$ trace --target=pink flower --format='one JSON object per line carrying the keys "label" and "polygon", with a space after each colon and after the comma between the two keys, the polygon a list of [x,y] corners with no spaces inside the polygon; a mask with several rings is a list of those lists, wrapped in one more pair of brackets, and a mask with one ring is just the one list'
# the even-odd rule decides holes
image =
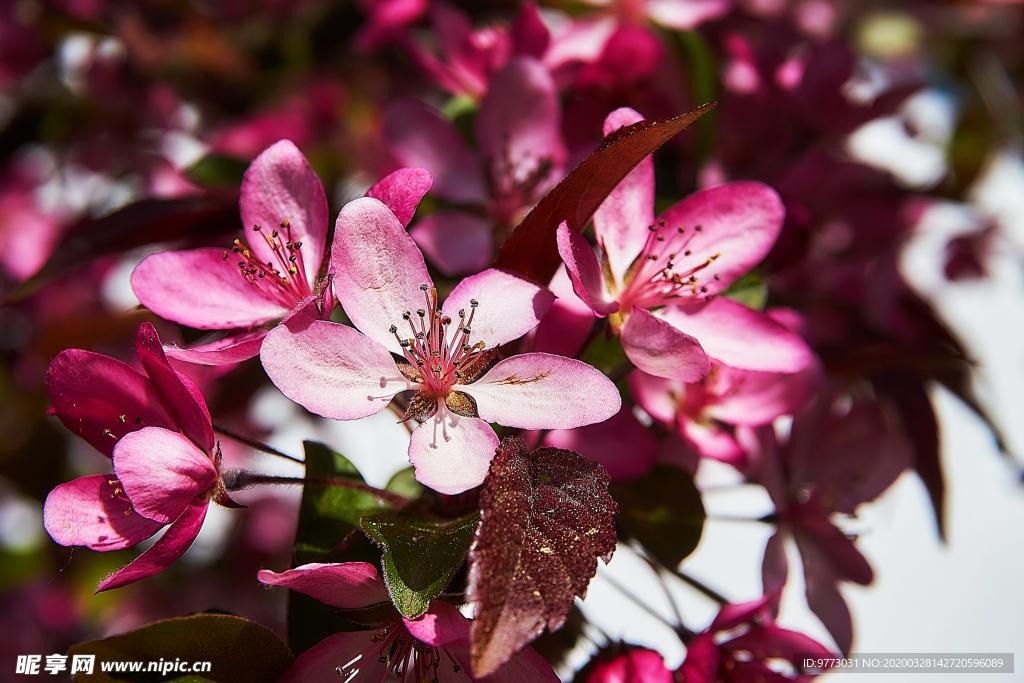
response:
{"label": "pink flower", "polygon": [[142,304],[162,317],[198,329],[235,329],[224,339],[188,349],[171,348],[166,351],[171,357],[189,362],[212,365],[234,363],[257,355],[270,323],[296,315],[329,316],[333,302],[319,278],[326,245],[328,207],[323,187],[301,152],[289,141],[281,140],[260,154],[247,169],[241,189],[240,210],[243,225],[248,228],[249,242],[237,238],[231,250],[212,248],[152,254],[142,261],[132,274],[131,285]]}
{"label": "pink flower", "polygon": [[136,559],[101,582],[96,592],[117,588],[164,570],[186,551],[199,532],[211,498],[234,507],[224,493],[219,472],[219,452],[214,452],[214,434],[205,401],[193,383],[170,368],[153,325],[144,322],[137,330],[136,349],[146,374],[142,375],[123,362],[78,348],[61,352],[50,365],[46,384],[55,415],[71,430],[112,458],[114,475],[89,475],[55,487],[44,504],[44,526],[59,545],[88,547],[100,551],[125,549],[150,537],[169,524],[167,532]]}
{"label": "pink flower", "polygon": [[912,444],[901,434],[893,433],[877,404],[863,398],[849,405],[835,389],[828,389],[814,403],[795,416],[788,439],[781,444],[770,426],[758,429],[760,453],[760,479],[775,504],[779,527],[766,546],[762,569],[765,592],[780,591],[789,575],[784,543],[790,535],[795,541],[802,558],[808,605],[827,628],[841,651],[849,653],[853,636],[850,613],[836,585],[841,579],[867,586],[873,578],[873,570],[852,541],[832,521],[833,512],[852,516],[859,504],[875,499],[911,464]]}
{"label": "pink flower", "polygon": [[[799,665],[798,655],[829,657],[836,656],[822,645],[805,635],[775,626],[773,614],[778,610],[779,593],[772,593],[750,603],[724,605],[708,629],[694,637],[687,646],[687,655],[678,673],[684,683],[754,683],[758,681],[767,681],[804,683],[814,678],[813,674],[805,673]],[[795,675],[788,675],[768,666],[768,659],[785,660],[794,666]]]}
{"label": "pink flower", "polygon": [[395,103],[385,113],[384,131],[391,151],[402,164],[426,168],[434,178],[433,194],[452,202],[484,206],[486,218],[466,211],[442,210],[419,220],[412,228],[412,238],[445,275],[480,271],[492,261],[496,229],[510,229],[562,176],[567,154],[559,131],[561,116],[557,89],[548,71],[533,58],[519,57],[510,61],[492,80],[475,121],[479,154],[467,147],[458,131],[437,113],[414,100]]}
{"label": "pink flower", "polygon": [[631,649],[630,651],[607,661],[598,661],[587,679],[587,683],[673,683],[673,673],[667,669],[660,654],[651,650],[641,649]]}
{"label": "pink flower", "polygon": [[[470,622],[453,606],[434,600],[425,614],[417,620],[401,619],[398,614],[371,630],[344,632],[330,636],[298,657],[281,679],[281,683],[319,683],[323,681],[384,681],[391,673],[400,683],[440,682],[477,680],[514,683],[522,681],[557,683],[558,679],[547,662],[529,647],[523,649],[491,676],[476,680],[470,673],[469,634]],[[390,600],[387,590],[374,565],[353,562],[340,564],[309,564],[280,573],[262,569],[257,576],[265,584],[284,586],[315,598],[331,606],[349,610],[380,606]]]}
{"label": "pink flower", "polygon": [[[623,348],[631,361],[648,374],[691,383],[710,372],[710,358],[743,370],[790,373],[804,369],[814,357],[802,338],[767,316],[728,298],[715,296],[762,260],[780,234],[784,213],[782,202],[773,190],[758,182],[734,182],[694,193],[655,219],[653,161],[648,157],[624,179],[593,216],[597,239],[604,256],[603,267],[586,239],[563,223],[557,232],[558,248],[578,296],[599,316],[610,315],[613,328],[620,331]],[[637,112],[624,107],[611,113],[605,121],[605,135],[643,119]],[[655,316],[649,310],[662,307]]]}
{"label": "pink flower", "polygon": [[588,4],[611,8],[620,18],[623,23],[639,23],[647,19],[666,27],[679,30],[691,30],[704,22],[725,15],[731,8],[733,0],[582,0]]}
{"label": "pink flower", "polygon": [[340,420],[358,419],[380,412],[399,391],[415,390],[405,418],[423,422],[413,431],[409,454],[419,481],[443,493],[454,494],[482,483],[498,441],[488,422],[527,429],[566,429],[609,419],[622,403],[617,389],[602,373],[580,361],[542,353],[520,354],[495,363],[497,346],[515,340],[533,328],[554,299],[549,291],[493,268],[461,281],[441,306],[421,253],[404,227],[429,183],[429,173],[409,168],[388,177],[367,196],[348,203],[338,217],[332,254],[335,293],[355,328],[320,320],[281,325],[267,336],[261,355],[266,372],[285,395],[319,415]]}

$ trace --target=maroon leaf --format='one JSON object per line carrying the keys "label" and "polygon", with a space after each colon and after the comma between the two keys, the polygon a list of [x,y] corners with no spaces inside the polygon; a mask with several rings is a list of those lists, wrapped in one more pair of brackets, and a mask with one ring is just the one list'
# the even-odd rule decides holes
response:
{"label": "maroon leaf", "polygon": [[554,632],[564,624],[577,595],[582,598],[597,569],[598,556],[608,562],[617,544],[613,517],[619,509],[608,491],[609,476],[603,467],[568,450],[542,448],[530,453],[521,439],[515,437],[503,439],[480,494],[481,521],[469,554],[470,566],[467,599],[476,608],[471,630],[472,658],[475,676],[491,675],[516,652],[542,633],[545,627]]}
{"label": "maroon leaf", "polygon": [[190,237],[209,237],[239,230],[237,194],[227,193],[212,193],[202,196],[167,199],[143,199],[96,219],[85,219],[73,226],[41,269],[12,293],[10,300],[20,300],[51,281],[102,256],[118,253],[149,244],[178,240]]}
{"label": "maroon leaf", "polygon": [[495,266],[542,284],[548,283],[560,264],[555,237],[558,226],[565,219],[574,230],[582,231],[602,202],[637,164],[687,126],[712,108],[716,103],[708,103],[684,115],[664,121],[644,121],[622,128],[606,137],[599,148],[576,167],[573,171],[545,196],[520,224],[501,248]]}

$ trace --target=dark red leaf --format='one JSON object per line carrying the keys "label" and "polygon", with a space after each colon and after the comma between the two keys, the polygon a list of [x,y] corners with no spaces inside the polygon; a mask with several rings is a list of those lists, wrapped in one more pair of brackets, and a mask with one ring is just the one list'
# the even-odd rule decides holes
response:
{"label": "dark red leaf", "polygon": [[599,148],[582,162],[540,201],[515,230],[500,250],[495,266],[541,284],[548,283],[560,264],[555,237],[558,226],[565,219],[574,230],[582,231],[602,202],[628,173],[647,156],[713,107],[716,103],[708,103],[684,115],[664,121],[644,121],[622,128],[606,137]]}
{"label": "dark red leaf", "polygon": [[609,476],[603,467],[568,450],[542,448],[530,453],[521,439],[514,437],[502,440],[480,494],[481,521],[469,554],[470,565],[467,599],[476,608],[471,630],[472,657],[475,676],[491,675],[516,652],[542,633],[545,627],[554,632],[565,623],[575,596],[583,597],[597,569],[597,557],[609,561],[616,544],[613,516],[619,511],[608,491]]}
{"label": "dark red leaf", "polygon": [[21,299],[53,280],[102,256],[118,253],[149,244],[179,240],[190,237],[216,236],[240,229],[236,194],[218,194],[170,199],[142,199],[97,219],[86,219],[73,226],[41,269],[10,296],[12,300]]}

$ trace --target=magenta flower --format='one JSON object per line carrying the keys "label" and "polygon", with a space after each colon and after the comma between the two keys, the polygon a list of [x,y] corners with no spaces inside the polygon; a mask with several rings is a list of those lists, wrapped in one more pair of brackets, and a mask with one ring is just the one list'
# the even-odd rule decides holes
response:
{"label": "magenta flower", "polygon": [[[469,645],[470,622],[453,606],[434,600],[425,614],[417,620],[402,619],[395,611],[393,618],[370,630],[337,633],[325,639],[298,657],[279,683],[320,683],[324,681],[383,681],[392,675],[401,683],[439,682],[482,680],[494,683],[518,683],[523,681],[557,683],[559,679],[546,661],[529,647],[523,649],[491,676],[477,680],[471,675]],[[390,599],[384,582],[373,565],[359,562],[338,564],[308,564],[280,573],[262,569],[257,576],[265,584],[282,586],[303,593],[342,610],[356,610],[388,603]]]}
{"label": "magenta flower", "polygon": [[627,653],[617,656],[610,660],[599,660],[591,672],[586,683],[673,683],[673,673],[667,669],[660,654],[651,650],[641,649],[630,649]]}
{"label": "magenta flower", "polygon": [[433,193],[453,203],[482,206],[486,218],[473,211],[441,210],[416,222],[411,231],[414,240],[444,275],[481,271],[492,261],[496,229],[510,229],[562,176],[567,153],[559,131],[561,118],[557,87],[545,67],[532,58],[520,57],[511,60],[493,79],[476,118],[476,136],[480,149],[477,155],[463,141],[459,132],[436,112],[414,100],[395,103],[385,113],[385,135],[392,153],[404,165],[426,168],[434,178]]}
{"label": "magenta flower", "polygon": [[692,30],[702,23],[722,16],[730,10],[733,4],[732,0],[582,0],[587,4],[603,7],[608,7],[618,15],[623,23],[631,24],[640,23],[649,20],[665,27],[680,30]]}
{"label": "magenta flower", "polygon": [[327,202],[322,185],[301,152],[289,141],[283,139],[261,153],[247,169],[241,188],[240,209],[242,222],[247,230],[248,241],[236,239],[232,249],[210,248],[152,254],[142,261],[132,274],[131,285],[142,304],[162,317],[198,329],[233,329],[224,339],[188,349],[168,348],[167,354],[179,360],[210,365],[234,363],[257,355],[270,323],[296,315],[329,316],[333,302],[319,277],[325,251],[327,230]]}
{"label": "magenta flower", "polygon": [[88,475],[56,487],[47,497],[44,507],[44,527],[57,543],[67,546],[84,546],[100,551],[125,549],[150,537],[169,524],[167,532],[136,559],[101,582],[96,592],[117,588],[164,570],[186,551],[199,532],[211,499],[235,507],[224,492],[219,473],[219,452],[214,452],[214,436],[205,400],[192,382],[170,368],[153,325],[144,322],[137,330],[136,349],[146,375],[115,359],[80,349],[63,350],[51,363],[47,377],[47,387],[55,415],[72,431],[112,458],[114,475]]}
{"label": "magenta flower", "polygon": [[424,171],[406,170],[407,183],[393,182],[388,192],[370,191],[385,201],[370,197],[354,200],[343,208],[337,220],[332,258],[335,294],[356,328],[320,320],[280,326],[268,335],[260,355],[268,375],[286,396],[321,416],[342,420],[358,419],[380,412],[398,392],[414,390],[405,418],[423,422],[413,431],[409,455],[419,481],[443,493],[455,494],[482,483],[498,441],[488,422],[527,429],[568,429],[609,419],[622,403],[617,389],[602,373],[580,361],[542,353],[521,354],[496,362],[496,347],[520,337],[536,325],[553,300],[551,292],[501,271],[490,269],[462,281],[440,305],[422,255],[404,227],[426,187],[413,181],[430,177]]}
{"label": "magenta flower", "polygon": [[[688,644],[686,658],[678,672],[685,683],[756,683],[761,681],[805,683],[816,676],[806,672],[799,665],[798,655],[834,657],[833,653],[816,641],[800,633],[781,628],[774,624],[774,615],[778,610],[779,593],[771,593],[749,603],[724,605],[708,629],[694,637]],[[770,659],[787,661],[793,666],[794,676],[783,673],[768,664]]]}
{"label": "magenta flower", "polygon": [[[648,374],[692,383],[710,371],[709,357],[736,368],[767,372],[795,373],[808,365],[814,357],[802,338],[765,315],[728,298],[716,296],[763,259],[781,231],[784,214],[783,204],[774,190],[758,182],[736,182],[702,190],[684,199],[655,219],[654,212],[654,168],[649,156],[623,180],[594,215],[595,232],[605,260],[603,266],[584,237],[564,224],[557,229],[558,248],[578,296],[599,316],[610,316],[613,328],[620,331],[623,348],[632,362]],[[605,121],[605,134],[643,119],[637,112],[624,107],[611,113]]]}
{"label": "magenta flower", "polygon": [[795,416],[788,439],[781,444],[770,426],[759,429],[761,480],[776,507],[779,528],[767,543],[761,572],[766,592],[782,590],[789,571],[784,545],[788,536],[794,538],[802,559],[808,605],[826,627],[841,651],[850,652],[853,636],[850,613],[836,584],[842,579],[867,586],[873,579],[872,569],[853,541],[832,522],[833,513],[853,515],[858,505],[878,497],[911,463],[913,446],[905,436],[892,432],[878,405],[863,398],[846,407],[843,396],[829,388],[817,401]]}

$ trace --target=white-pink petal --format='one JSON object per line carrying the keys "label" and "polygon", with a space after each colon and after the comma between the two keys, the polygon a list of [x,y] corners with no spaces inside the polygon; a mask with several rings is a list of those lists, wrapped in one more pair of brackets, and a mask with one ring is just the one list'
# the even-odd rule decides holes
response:
{"label": "white-pink petal", "polygon": [[559,254],[571,281],[576,296],[582,301],[600,318],[619,309],[616,301],[605,301],[604,277],[601,264],[589,243],[584,237],[569,227],[564,220],[556,231],[556,242]]}
{"label": "white-pink petal", "polygon": [[261,360],[270,379],[287,397],[317,414],[334,419],[349,420],[372,415],[384,409],[397,393],[413,387],[398,369],[390,353],[381,345],[350,327],[329,321],[315,320],[306,327],[297,327],[294,331],[281,324],[267,335],[261,350]]}
{"label": "white-pink petal", "polygon": [[414,214],[420,201],[430,188],[432,181],[429,171],[421,168],[402,168],[393,172],[381,180],[368,190],[365,196],[377,199],[390,208],[402,225],[407,227]]}
{"label": "white-pink petal", "polygon": [[367,336],[395,353],[403,353],[400,344],[389,330],[392,325],[402,325],[402,313],[425,307],[424,292],[420,289],[422,285],[433,286],[421,252],[392,211],[376,198],[364,197],[350,202],[343,207],[337,219],[331,261],[336,296],[350,319]]}
{"label": "white-pink petal", "polygon": [[413,430],[409,450],[409,459],[415,468],[417,481],[443,494],[453,495],[475,487],[484,481],[498,445],[498,439],[489,425],[483,420],[458,416],[449,411],[442,403],[436,414]]}
{"label": "white-pink petal", "polygon": [[445,276],[452,276],[463,273],[475,273],[487,267],[493,256],[493,227],[490,222],[476,216],[458,211],[439,211],[417,221],[410,231],[410,235],[426,256]]}
{"label": "white-pink petal", "polygon": [[650,375],[689,382],[698,381],[710,372],[711,364],[701,344],[694,336],[681,331],[668,322],[641,308],[634,308],[620,332],[621,343],[628,358],[636,367]]}
{"label": "white-pink petal", "polygon": [[[451,317],[453,321],[451,328],[453,332],[460,318],[459,311],[465,311],[467,321],[472,312],[473,318],[469,340],[471,344],[482,341],[488,349],[517,339],[536,327],[553,302],[555,297],[549,290],[505,272],[493,268],[463,279],[449,294],[442,307],[444,315]],[[476,301],[478,305],[474,313],[471,301]]]}
{"label": "white-pink petal", "polygon": [[213,366],[233,364],[257,356],[268,330],[264,329],[255,330],[227,336],[212,342],[184,348],[175,346],[165,346],[164,350],[167,357],[195,364]]}
{"label": "white-pink petal", "polygon": [[475,399],[480,417],[486,421],[527,429],[569,429],[604,421],[616,414],[621,406],[621,397],[617,388],[604,374],[591,366],[578,360],[542,353],[529,353],[510,357],[498,363],[476,382],[460,388]]}

